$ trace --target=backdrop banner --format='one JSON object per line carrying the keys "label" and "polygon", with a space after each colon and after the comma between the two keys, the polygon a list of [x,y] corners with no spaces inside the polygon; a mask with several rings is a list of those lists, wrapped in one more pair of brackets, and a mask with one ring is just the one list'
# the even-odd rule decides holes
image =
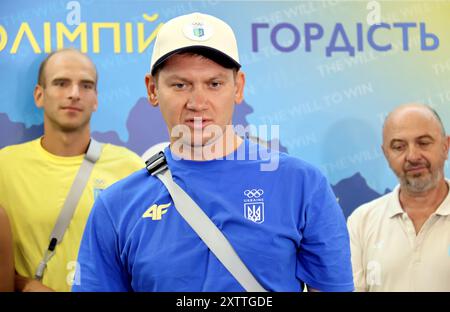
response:
{"label": "backdrop banner", "polygon": [[[177,15],[200,12],[217,16],[231,25],[237,36],[242,67],[247,79],[245,102],[235,108],[234,123],[248,127],[250,132],[283,151],[303,159],[319,167],[328,178],[346,217],[358,206],[392,190],[397,181],[384,158],[381,148],[383,122],[387,113],[398,105],[410,102],[423,102],[435,108],[448,130],[450,119],[450,1],[442,1],[151,1],[126,0],[35,1],[0,1],[0,148],[39,137],[43,132],[43,113],[35,106],[32,95],[40,63],[51,50],[66,47],[75,47],[88,54],[96,64],[99,74],[99,109],[93,116],[91,128],[95,139],[128,147],[140,155],[154,145],[168,140],[167,130],[158,108],[154,108],[147,102],[144,76],[149,70],[151,53],[156,35],[161,25]],[[450,171],[447,163],[445,170],[448,175]]]}

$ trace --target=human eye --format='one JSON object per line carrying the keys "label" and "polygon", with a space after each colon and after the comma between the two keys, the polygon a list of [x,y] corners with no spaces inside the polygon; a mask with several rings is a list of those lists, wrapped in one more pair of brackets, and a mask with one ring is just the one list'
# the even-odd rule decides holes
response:
{"label": "human eye", "polygon": [[180,82],[175,82],[171,84],[171,87],[177,90],[182,90],[186,88],[186,83]]}
{"label": "human eye", "polygon": [[94,84],[89,82],[85,83],[83,83],[83,88],[89,90],[93,89],[94,88]]}
{"label": "human eye", "polygon": [[395,151],[401,151],[405,149],[405,144],[400,142],[396,142],[396,143],[391,144],[391,148]]}
{"label": "human eye", "polygon": [[220,88],[223,84],[221,81],[217,81],[215,80],[210,82],[210,87],[214,89],[216,89]]}
{"label": "human eye", "polygon": [[432,142],[428,140],[423,140],[418,142],[419,146],[424,147],[425,147],[429,146]]}
{"label": "human eye", "polygon": [[67,85],[67,81],[63,80],[55,80],[53,83],[54,86],[61,87],[65,87]]}

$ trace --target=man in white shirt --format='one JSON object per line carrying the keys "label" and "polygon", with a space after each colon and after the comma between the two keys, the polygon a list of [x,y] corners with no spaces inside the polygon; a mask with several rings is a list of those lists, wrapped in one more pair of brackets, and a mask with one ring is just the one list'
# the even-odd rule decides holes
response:
{"label": "man in white shirt", "polygon": [[351,243],[352,263],[356,291],[450,291],[450,206],[449,181],[444,178],[444,165],[448,157],[450,138],[446,133],[441,120],[436,112],[428,106],[420,104],[409,104],[398,107],[387,116],[383,128],[383,152],[391,168],[397,176],[400,183],[392,192],[383,196],[356,209],[348,220]]}

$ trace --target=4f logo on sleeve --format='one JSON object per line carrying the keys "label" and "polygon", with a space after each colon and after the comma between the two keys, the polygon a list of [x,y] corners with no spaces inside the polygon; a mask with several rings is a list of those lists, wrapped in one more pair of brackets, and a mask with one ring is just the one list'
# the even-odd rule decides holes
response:
{"label": "4f logo on sleeve", "polygon": [[164,204],[160,205],[154,204],[149,208],[146,210],[142,216],[142,218],[152,218],[152,220],[158,221],[162,219],[162,215],[163,215],[167,212],[168,208],[171,204],[172,203],[167,203],[169,204]]}
{"label": "4f logo on sleeve", "polygon": [[259,224],[264,222],[264,200],[262,197],[265,192],[261,189],[248,189],[244,191],[244,194],[247,198],[244,199],[244,214],[245,218],[251,221]]}

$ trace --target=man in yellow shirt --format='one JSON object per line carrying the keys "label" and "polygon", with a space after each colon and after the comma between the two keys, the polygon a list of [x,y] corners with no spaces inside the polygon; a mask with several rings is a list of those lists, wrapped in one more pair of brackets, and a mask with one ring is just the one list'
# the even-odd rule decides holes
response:
{"label": "man in yellow shirt", "polygon": [[44,134],[41,138],[22,144],[6,147],[0,150],[0,206],[6,210],[10,220],[14,242],[14,255],[16,274],[15,288],[22,291],[43,291],[47,290],[68,291],[79,279],[74,273],[77,266],[76,260],[80,242],[87,219],[95,198],[99,192],[118,180],[143,167],[143,162],[137,155],[122,147],[104,144],[100,155],[91,172],[63,238],[56,247],[54,255],[48,262],[41,281],[33,279],[49,243],[51,234],[70,189],[91,143],[90,128],[90,121],[92,113],[97,110],[97,71],[91,60],[85,55],[75,49],[64,49],[52,53],[43,61],[39,70],[38,82],[34,91],[35,104],[44,111]]}

